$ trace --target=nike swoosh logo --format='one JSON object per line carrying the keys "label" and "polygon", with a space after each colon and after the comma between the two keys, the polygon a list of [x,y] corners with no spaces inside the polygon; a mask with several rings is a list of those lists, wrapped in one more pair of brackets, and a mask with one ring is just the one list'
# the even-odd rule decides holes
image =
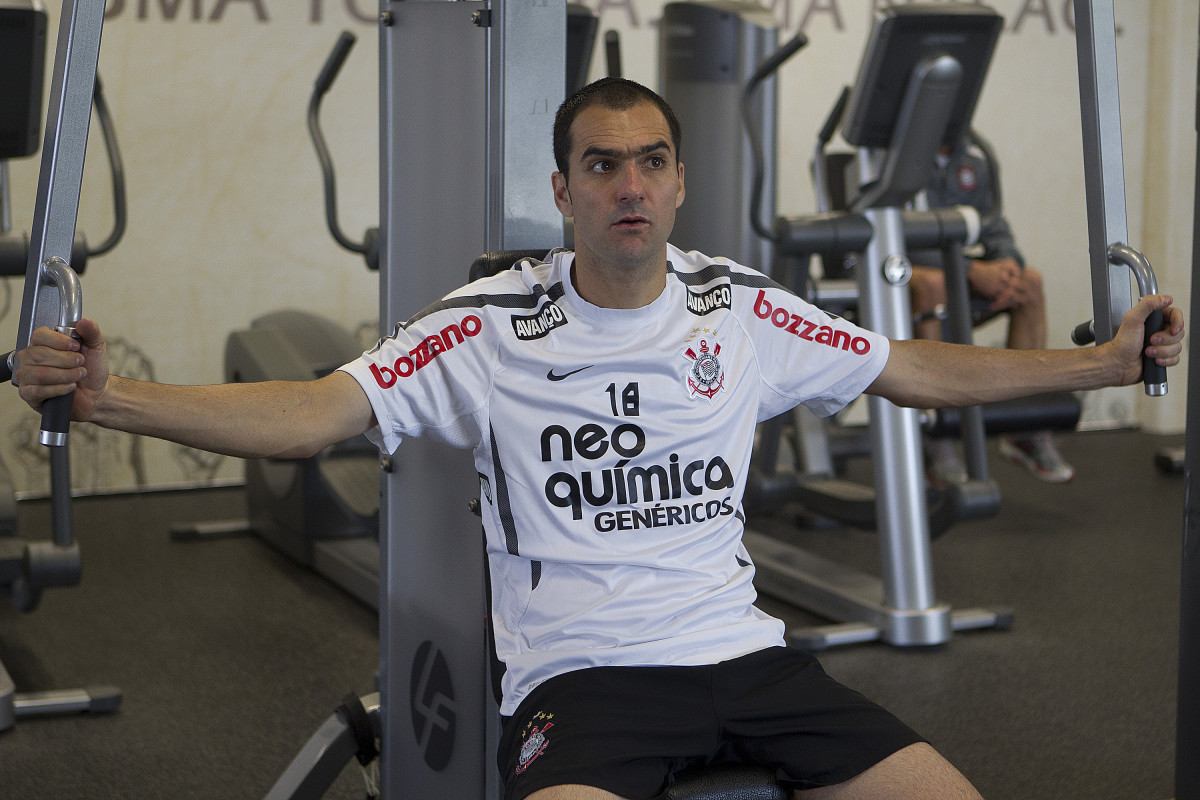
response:
{"label": "nike swoosh logo", "polygon": [[560,381],[572,375],[590,368],[595,365],[589,365],[569,372],[561,374],[556,374],[552,369],[548,371],[546,376],[549,381]]}

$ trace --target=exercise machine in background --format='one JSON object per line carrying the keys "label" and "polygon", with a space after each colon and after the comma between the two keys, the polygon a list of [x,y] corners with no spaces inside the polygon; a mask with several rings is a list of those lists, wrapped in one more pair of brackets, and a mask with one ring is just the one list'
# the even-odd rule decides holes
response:
{"label": "exercise machine in background", "polygon": [[[726,167],[725,182],[742,190],[702,193],[689,186],[689,201],[677,214],[685,231],[697,229],[705,218],[737,218],[737,236],[709,237],[711,253],[733,252],[806,296],[809,257],[843,248],[867,253],[847,302],[853,304],[860,324],[894,338],[911,338],[906,247],[959,247],[968,242],[978,216],[970,208],[917,214],[900,210],[926,183],[939,144],[960,135],[969,124],[1003,20],[988,8],[938,5],[887,9],[878,18],[864,56],[846,120],[844,99],[826,127],[826,141],[840,123],[846,140],[859,148],[860,173],[849,180],[857,195],[851,211],[776,220],[772,229],[760,222],[760,214],[773,217],[775,70],[805,44],[800,36],[773,53],[773,25],[751,8],[735,24],[766,29],[767,44],[722,73],[736,75],[736,83],[726,91],[724,116],[744,120],[751,136],[737,129],[725,144],[743,156]],[[870,410],[870,445],[875,473],[874,487],[837,479],[827,447],[829,428],[805,410],[762,424],[746,503],[747,513],[768,513],[786,502],[798,502],[816,515],[879,532],[883,566],[882,579],[864,575],[783,543],[750,527],[744,538],[755,561],[757,588],[841,624],[788,632],[790,643],[816,650],[834,644],[880,639],[898,645],[944,644],[954,628],[1004,626],[1010,618],[1006,609],[970,609],[954,612],[934,596],[929,546],[931,526],[938,533],[957,520],[995,513],[999,490],[985,478],[950,488],[932,503],[927,498],[920,448],[919,413],[873,401]],[[663,18],[687,17],[689,25],[661,26],[664,55],[685,52],[679,30],[696,40],[755,40],[755,36],[696,33],[698,20],[708,17],[717,31],[733,27],[730,2],[670,3]],[[777,471],[777,447],[788,426],[794,426],[805,446],[795,470]],[[680,92],[664,77],[664,88],[681,118],[701,113],[698,92]],[[738,244],[746,237],[756,241],[753,252]]]}
{"label": "exercise machine in background", "polygon": [[[759,66],[777,53],[780,26],[774,14],[752,0],[701,0],[665,4],[659,30],[659,91],[675,113],[686,136],[686,152],[703,161],[703,168],[686,172],[687,200],[677,211],[671,242],[680,248],[728,258],[771,275],[772,245],[755,231],[750,210],[757,201],[766,217],[774,219],[778,108],[777,83],[773,73],[765,77],[745,112],[755,125],[757,136],[746,136],[741,115],[744,91]],[[802,34],[789,44],[796,49],[804,40]]]}
{"label": "exercise machine in background", "polygon": [[[183,539],[252,531],[296,561],[313,569],[367,605],[379,609],[380,548],[379,543],[380,462],[378,450],[361,435],[306,459],[255,459],[246,461],[247,519],[176,526],[171,530],[174,538]],[[318,378],[357,358],[364,348],[358,338],[340,324],[310,311],[290,309],[271,312],[253,320],[248,328],[232,332],[225,343],[225,381],[306,380]],[[348,30],[341,34],[317,77],[308,108],[307,123],[322,172],[327,225],[335,241],[346,250],[362,255],[369,270],[380,270],[380,229],[368,228],[359,242],[347,237],[338,220],[335,170],[320,126],[319,111],[322,98],[330,90],[356,39]],[[582,4],[566,4],[565,91],[572,92],[586,84],[598,29],[598,18]]]}
{"label": "exercise machine in background", "polygon": [[[937,146],[957,143],[966,133],[991,50],[979,36],[985,23],[999,31],[999,18],[984,7],[906,7],[885,12],[872,35],[873,53],[864,58],[857,86],[846,100],[847,112],[840,101],[820,137],[815,163],[818,187],[823,187],[824,144],[840,121],[843,139],[859,148],[844,177],[850,213],[777,220],[775,231],[777,254],[788,256],[866,250],[857,278],[859,316],[866,326],[898,339],[912,335],[908,312],[906,248],[943,248],[948,291],[952,299],[950,326],[954,339],[970,344],[971,316],[962,253],[971,209],[903,212],[898,209],[925,185]],[[870,398],[872,451],[875,455],[875,510],[881,536],[883,585],[755,535],[747,535],[749,549],[756,555],[764,589],[844,623],[788,633],[792,643],[815,647],[880,638],[899,645],[939,644],[954,630],[1008,625],[1010,613],[1002,608],[954,610],[948,630],[933,592],[927,537],[955,521],[993,514],[998,510],[999,491],[988,478],[983,436],[1010,430],[1073,428],[1080,409],[1072,396],[1058,394],[1017,402],[925,415],[933,431],[964,430],[969,481],[948,486],[948,495],[922,513],[923,487],[917,419],[877,398]],[[1157,289],[1146,259],[1121,243],[1099,250],[1106,269],[1093,283],[1098,310],[1129,306],[1129,269],[1136,275],[1142,295]],[[842,483],[805,482],[801,487],[802,502],[822,498],[821,508],[840,509]],[[1149,362],[1144,368],[1147,394],[1165,392],[1161,369]],[[936,41],[934,27],[950,24],[958,46]],[[1081,91],[1093,83],[1094,72],[1081,60]],[[1119,319],[1106,313],[1101,324],[1110,339]],[[947,54],[959,62],[963,72],[957,77]],[[1085,137],[1096,125],[1084,114]],[[1148,321],[1148,330],[1161,327],[1161,318]],[[929,118],[912,112],[925,104]],[[1089,218],[1096,201],[1089,190]],[[1123,222],[1123,185],[1118,192]],[[1124,297],[1112,301],[1123,284]],[[918,86],[916,78],[923,73],[925,86]]]}
{"label": "exercise machine in background", "polygon": [[[254,533],[302,565],[308,566],[368,606],[379,608],[379,451],[362,435],[337,444],[312,457],[303,459],[245,459],[247,518],[172,525],[171,538],[181,541]],[[359,356],[364,348],[351,330],[321,315],[297,308],[269,312],[252,320],[248,328],[233,331],[226,339],[224,367],[226,382],[319,379]],[[315,80],[306,121],[322,173],[327,224],[335,241],[348,251],[362,255],[368,269],[378,271],[379,253],[378,227],[367,228],[359,242],[349,239],[338,222],[335,172],[319,121],[320,103],[333,84],[357,38],[347,30],[341,34]]]}
{"label": "exercise machine in background", "polygon": [[[38,151],[40,140],[46,33],[45,12],[34,7],[29,0],[0,0],[0,89],[0,198],[0,278],[25,275],[30,251],[30,236],[12,232],[11,203],[8,180],[8,160],[32,156]],[[103,91],[102,83],[97,73],[92,99],[97,121],[100,125],[111,176],[114,219],[112,229],[99,245],[89,245],[85,233],[75,230],[69,251],[71,269],[79,276],[85,273],[88,259],[106,254],[118,245],[126,226],[126,198],[124,172],[113,121]]]}

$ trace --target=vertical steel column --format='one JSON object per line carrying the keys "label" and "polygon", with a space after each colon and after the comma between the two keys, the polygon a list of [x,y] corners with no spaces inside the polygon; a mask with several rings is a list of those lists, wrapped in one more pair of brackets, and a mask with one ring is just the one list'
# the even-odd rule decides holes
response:
{"label": "vertical steel column", "polygon": [[1098,344],[1112,340],[1124,314],[1132,305],[1129,272],[1124,266],[1109,264],[1108,245],[1128,242],[1122,150],[1114,7],[1113,0],[1074,0],[1087,209],[1095,336]]}
{"label": "vertical steel column", "polygon": [[[1148,263],[1140,253],[1128,247],[1116,47],[1116,30],[1113,0],[1074,0],[1094,313],[1093,330],[1098,344],[1112,339],[1132,301],[1128,269],[1134,269],[1142,293],[1157,290]],[[1176,736],[1176,797],[1180,800],[1200,800],[1200,768],[1196,767],[1200,744],[1200,697],[1195,690],[1200,677],[1197,667],[1200,642],[1196,629],[1200,614],[1200,567],[1198,561],[1200,510],[1196,506],[1198,488],[1195,481],[1200,441],[1195,422],[1200,411],[1200,371],[1194,368],[1189,372],[1188,419],[1185,473],[1186,486],[1182,562],[1177,731]],[[1195,192],[1192,297],[1193,309],[1200,300],[1197,278],[1200,268],[1200,182]],[[1144,359],[1144,382],[1147,395],[1156,396],[1166,393],[1165,371]],[[1147,322],[1148,334],[1161,318],[1156,316]],[[1193,340],[1192,361],[1200,354]],[[1198,97],[1200,101],[1200,75],[1198,71]]]}
{"label": "vertical steel column", "polygon": [[[68,0],[62,5],[44,139],[16,350],[26,347],[35,328],[46,326],[71,334],[82,313],[82,293],[77,275],[70,267],[94,92],[105,4],[103,0]],[[56,548],[74,548],[67,436],[74,393],[44,403],[39,441],[50,448],[53,541]]]}
{"label": "vertical steel column", "polygon": [[[899,408],[883,398],[869,397],[876,498],[877,528],[880,540],[885,613],[882,633],[884,640],[897,645],[927,645],[947,642],[953,633],[950,606],[937,604],[934,589],[920,428],[916,409]],[[866,209],[863,213],[875,231],[858,276],[861,315],[864,326],[893,339],[911,339],[913,334],[908,284],[911,268],[907,258],[900,208]],[[859,150],[860,186],[879,180],[882,151]]]}
{"label": "vertical steel column", "polygon": [[43,267],[53,257],[69,265],[76,225],[103,20],[104,0],[66,0],[62,6],[36,200],[22,308],[18,332],[18,350],[27,345],[33,330],[40,326],[57,327],[63,312],[59,295]]}
{"label": "vertical steel column", "polygon": [[[1179,800],[1200,800],[1200,338],[1193,334],[1189,337],[1184,516],[1182,547],[1175,768],[1175,797]],[[1200,58],[1198,58],[1196,93],[1196,169],[1193,205],[1193,245],[1190,298],[1192,310],[1200,309]]]}
{"label": "vertical steel column", "polygon": [[527,2],[492,0],[488,42],[487,86],[488,90],[488,250],[562,246],[563,219],[554,203],[550,176],[556,169],[551,147],[553,118],[566,93],[566,0],[531,0]]}
{"label": "vertical steel column", "polygon": [[[397,2],[381,1],[381,324],[385,330],[466,281],[470,261],[487,249],[561,246],[563,222],[552,200],[551,124],[565,88],[565,1]],[[386,798],[490,798],[499,796],[494,757],[498,736],[498,715],[488,679],[484,561],[479,520],[466,509],[480,489],[470,454],[419,440],[406,442],[393,459],[385,459],[381,508],[380,672],[383,792]]]}

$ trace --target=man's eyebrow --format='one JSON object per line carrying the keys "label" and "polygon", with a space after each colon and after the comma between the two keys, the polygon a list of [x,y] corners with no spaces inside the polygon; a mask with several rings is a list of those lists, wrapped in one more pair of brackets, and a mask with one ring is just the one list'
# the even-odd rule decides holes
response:
{"label": "man's eyebrow", "polygon": [[[618,158],[625,154],[624,152],[597,146],[590,146],[585,149],[581,155],[581,160],[585,160],[590,157],[597,156],[604,158]],[[632,153],[633,156],[645,155],[660,150],[667,150],[669,153],[670,147],[666,140],[661,140],[645,145]]]}

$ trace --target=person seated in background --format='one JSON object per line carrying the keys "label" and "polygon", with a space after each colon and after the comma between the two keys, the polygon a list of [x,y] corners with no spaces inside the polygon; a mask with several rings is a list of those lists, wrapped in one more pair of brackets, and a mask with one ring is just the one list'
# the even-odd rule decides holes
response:
{"label": "person seated in background", "polygon": [[[1046,348],[1046,306],[1041,273],[1026,264],[1002,210],[998,170],[994,158],[989,158],[986,144],[971,132],[957,148],[944,147],[938,152],[936,165],[919,205],[928,209],[967,205],[976,208],[982,219],[979,243],[970,256],[967,278],[972,297],[988,300],[988,314],[1008,312],[1007,348],[1017,350],[1038,350]],[[909,291],[915,318],[914,337],[921,339],[944,339],[943,312],[948,298],[940,251],[920,251],[909,254],[914,266]],[[1049,430],[1006,435],[1000,439],[999,452],[1041,480],[1053,483],[1071,482],[1076,470],[1060,455]],[[967,473],[952,439],[927,439],[926,448],[931,476],[939,482],[962,482]]]}

